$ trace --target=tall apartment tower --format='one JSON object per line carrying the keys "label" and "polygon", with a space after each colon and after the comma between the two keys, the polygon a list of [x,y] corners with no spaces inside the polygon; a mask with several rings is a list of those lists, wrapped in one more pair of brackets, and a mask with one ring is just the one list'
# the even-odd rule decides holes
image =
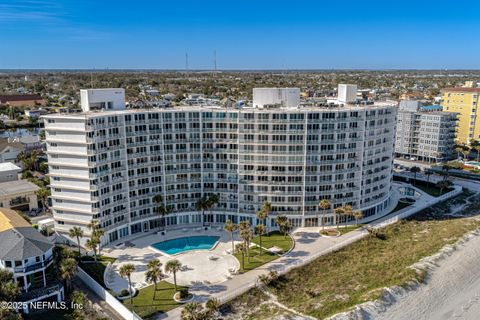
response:
{"label": "tall apartment tower", "polygon": [[478,110],[478,106],[480,102],[480,88],[458,87],[460,88],[449,88],[443,89],[444,111],[456,113],[458,114],[458,119],[456,137],[457,142],[463,144],[470,144],[471,140],[480,140],[480,119]]}
{"label": "tall apartment tower", "polygon": [[171,228],[202,224],[202,214],[195,209],[195,203],[202,197],[217,193],[221,200],[210,212],[206,212],[204,222],[211,224],[224,224],[228,218],[237,223],[245,219],[256,225],[256,214],[265,200],[272,203],[272,211],[267,222],[269,227],[275,227],[275,215],[287,215],[294,226],[315,226],[334,224],[334,214],[330,209],[325,220],[318,204],[321,199],[329,199],[333,208],[347,204],[363,212],[366,217],[383,215],[391,205],[391,191],[396,115],[396,103],[385,102],[368,105],[330,105],[326,107],[301,106],[297,89],[255,89],[254,106],[239,108],[227,108],[215,106],[179,106],[172,108],[97,110],[90,109],[80,114],[57,114],[44,116],[52,196],[52,207],[56,231],[66,234],[72,226],[79,226],[89,235],[87,225],[95,218],[105,230],[104,243],[114,242],[125,236],[156,229],[162,221],[155,211],[152,199],[155,195],[162,195],[165,205],[172,210],[165,222]]}
{"label": "tall apartment tower", "polygon": [[419,102],[415,101],[404,100],[400,102],[399,112],[397,118],[397,128],[395,148],[396,157],[413,158],[423,161],[435,163],[450,160],[453,156],[455,132],[457,113],[443,112],[441,106],[421,106]]}

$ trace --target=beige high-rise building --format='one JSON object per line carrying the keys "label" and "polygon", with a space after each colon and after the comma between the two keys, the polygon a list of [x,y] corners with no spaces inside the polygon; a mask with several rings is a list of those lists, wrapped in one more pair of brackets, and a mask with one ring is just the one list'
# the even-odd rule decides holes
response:
{"label": "beige high-rise building", "polygon": [[480,88],[474,88],[461,87],[457,88],[447,88],[443,90],[444,106],[444,111],[458,113],[458,118],[456,134],[456,143],[469,144],[471,140],[480,140],[480,118],[476,116],[478,115],[477,107],[480,101],[479,97],[480,95]]}

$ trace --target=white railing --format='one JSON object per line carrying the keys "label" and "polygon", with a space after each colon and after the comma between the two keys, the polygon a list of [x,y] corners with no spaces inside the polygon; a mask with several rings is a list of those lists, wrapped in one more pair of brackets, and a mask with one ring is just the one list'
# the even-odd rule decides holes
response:
{"label": "white railing", "polygon": [[77,274],[80,279],[94,292],[114,310],[125,320],[143,320],[138,315],[131,311],[113,296],[104,288],[79,267],[78,268],[78,272]]}

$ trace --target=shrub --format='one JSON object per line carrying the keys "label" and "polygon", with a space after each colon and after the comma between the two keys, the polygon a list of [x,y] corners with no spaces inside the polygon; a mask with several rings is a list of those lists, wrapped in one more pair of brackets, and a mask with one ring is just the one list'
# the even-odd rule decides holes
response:
{"label": "shrub", "polygon": [[182,299],[187,299],[189,297],[189,293],[188,288],[184,288],[180,290],[179,291],[179,298]]}
{"label": "shrub", "polygon": [[125,297],[129,295],[130,294],[129,290],[125,289],[123,289],[122,291],[121,289],[120,296],[121,297]]}

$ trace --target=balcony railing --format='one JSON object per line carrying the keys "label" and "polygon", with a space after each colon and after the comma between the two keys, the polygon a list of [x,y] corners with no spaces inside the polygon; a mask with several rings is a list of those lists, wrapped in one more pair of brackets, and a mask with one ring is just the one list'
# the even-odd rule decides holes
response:
{"label": "balcony railing", "polygon": [[18,272],[22,272],[24,273],[36,270],[42,268],[46,267],[53,259],[53,256],[50,256],[50,257],[43,261],[22,267],[14,267],[13,270],[16,274]]}

